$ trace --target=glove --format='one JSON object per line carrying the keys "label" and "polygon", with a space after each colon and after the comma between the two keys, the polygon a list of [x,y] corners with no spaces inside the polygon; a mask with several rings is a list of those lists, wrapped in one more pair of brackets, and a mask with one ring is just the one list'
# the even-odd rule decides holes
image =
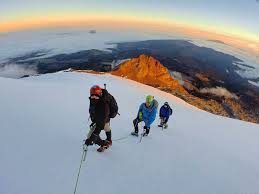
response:
{"label": "glove", "polygon": [[93,145],[93,141],[91,140],[89,139],[91,138],[85,140],[85,144],[86,146]]}
{"label": "glove", "polygon": [[142,114],[143,116],[142,112],[139,112],[139,116],[138,114],[139,120],[142,120]]}
{"label": "glove", "polygon": [[98,137],[96,134],[92,133],[90,137],[89,138],[85,140],[85,145],[89,146],[90,145],[94,145],[92,144],[96,143],[96,141]]}

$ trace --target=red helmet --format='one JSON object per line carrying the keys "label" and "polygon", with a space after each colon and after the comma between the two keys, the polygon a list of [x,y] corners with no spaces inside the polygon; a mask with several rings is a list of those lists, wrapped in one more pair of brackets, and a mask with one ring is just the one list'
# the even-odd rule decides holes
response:
{"label": "red helmet", "polygon": [[102,92],[102,88],[100,86],[96,85],[95,85],[91,87],[90,91],[90,95],[100,95]]}

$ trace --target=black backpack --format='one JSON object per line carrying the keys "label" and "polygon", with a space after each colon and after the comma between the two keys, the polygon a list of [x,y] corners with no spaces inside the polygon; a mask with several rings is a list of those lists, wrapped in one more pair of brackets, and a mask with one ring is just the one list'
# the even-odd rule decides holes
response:
{"label": "black backpack", "polygon": [[[118,113],[118,106],[116,101],[114,97],[109,93],[108,92],[106,89],[102,89],[103,97],[107,104],[108,102],[109,106],[110,113],[109,117],[112,118],[116,117],[116,116]],[[90,103],[89,110],[90,116],[92,121],[94,122],[95,111],[95,107],[94,103],[92,103],[91,99],[89,96]]]}
{"label": "black backpack", "polygon": [[[111,118],[115,118],[118,113],[118,106],[116,101],[114,97],[106,91],[105,94],[106,92],[105,97],[106,95],[105,99],[106,103],[110,104],[109,105],[110,114],[109,117]],[[90,97],[89,96],[90,104],[89,109],[90,117],[93,123],[94,121],[95,123],[95,104],[93,103],[92,102]]]}
{"label": "black backpack", "polygon": [[110,118],[115,118],[118,113],[118,107],[117,103],[115,99],[112,95],[108,93],[109,97],[109,102],[110,114]]}
{"label": "black backpack", "polygon": [[170,113],[171,116],[173,112],[173,111],[171,107],[169,106],[168,106]]}

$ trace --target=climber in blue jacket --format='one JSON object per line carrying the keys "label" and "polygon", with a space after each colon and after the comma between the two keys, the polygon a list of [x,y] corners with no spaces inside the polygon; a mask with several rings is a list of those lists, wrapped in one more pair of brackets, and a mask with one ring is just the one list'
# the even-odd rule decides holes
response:
{"label": "climber in blue jacket", "polygon": [[142,120],[145,124],[144,128],[144,132],[143,136],[147,136],[149,133],[151,124],[153,123],[156,117],[157,111],[158,103],[154,98],[153,96],[149,95],[146,98],[146,102],[141,104],[138,111],[137,118],[133,120],[134,128],[135,129],[131,134],[131,135],[136,136],[138,136],[138,131],[139,131],[138,127],[138,123],[142,122]]}
{"label": "climber in blue jacket", "polygon": [[169,102],[165,102],[163,106],[160,109],[159,116],[161,121],[159,126],[158,124],[159,127],[167,128],[168,126],[167,122],[168,122],[169,117],[171,116],[173,112],[171,108],[168,103]]}

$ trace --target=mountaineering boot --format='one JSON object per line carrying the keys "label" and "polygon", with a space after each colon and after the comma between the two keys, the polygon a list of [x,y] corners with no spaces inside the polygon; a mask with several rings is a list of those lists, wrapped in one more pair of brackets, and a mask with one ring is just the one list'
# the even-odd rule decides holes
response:
{"label": "mountaineering boot", "polygon": [[104,144],[100,146],[97,150],[98,152],[102,152],[110,147],[109,145],[109,141],[105,140],[104,140],[102,144]]}
{"label": "mountaineering boot", "polygon": [[132,134],[130,135],[138,137],[138,132],[134,131],[130,133]]}
{"label": "mountaineering boot", "polygon": [[109,147],[112,146],[112,140],[106,140],[108,143]]}
{"label": "mountaineering boot", "polygon": [[99,152],[105,152],[103,151],[109,148],[109,145],[104,145],[106,146],[101,146],[96,150]]}

